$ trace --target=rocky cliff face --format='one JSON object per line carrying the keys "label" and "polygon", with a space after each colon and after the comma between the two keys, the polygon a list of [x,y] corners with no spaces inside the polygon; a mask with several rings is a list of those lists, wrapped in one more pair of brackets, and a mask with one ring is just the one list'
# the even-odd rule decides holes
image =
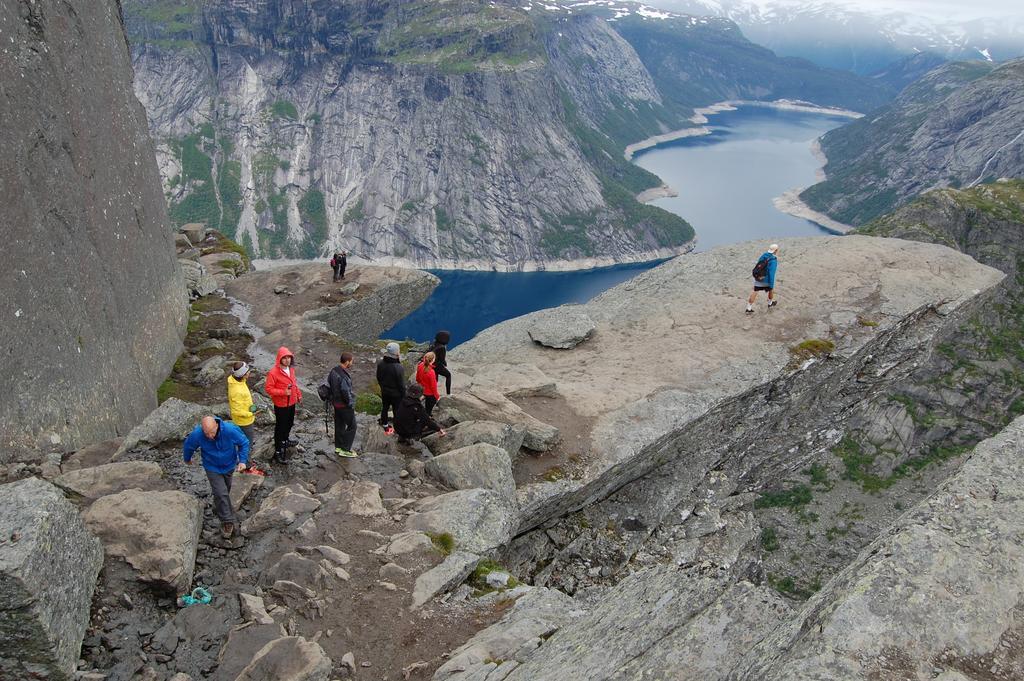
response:
{"label": "rocky cliff face", "polygon": [[805,190],[800,197],[813,208],[847,224],[861,225],[903,204],[928,189],[947,186],[968,187],[1002,177],[1024,176],[1024,128],[1021,124],[1024,108],[1024,58],[996,66],[982,62],[960,62],[939,67],[905,89],[891,105],[822,137],[821,146],[829,161],[825,167],[827,179]]}
{"label": "rocky cliff face", "polygon": [[[148,110],[174,221],[203,221],[233,235],[255,255],[316,257],[341,246],[367,258],[426,266],[520,269],[580,260],[613,262],[648,259],[686,250],[693,231],[678,217],[634,201],[636,193],[658,184],[658,179],[621,159],[625,143],[686,125],[690,107],[723,98],[796,96],[861,108],[882,102],[884,89],[801,64],[793,65],[751,45],[732,27],[680,19],[665,23],[660,35],[685,39],[686,47],[665,63],[654,47],[634,48],[642,27],[595,7],[559,8],[538,3],[317,1],[305,3],[162,0],[132,0],[124,5],[132,38],[138,96]],[[757,66],[755,77],[739,76]]]}
{"label": "rocky cliff face", "polygon": [[4,458],[43,446],[59,450],[122,433],[155,406],[157,387],[177,355],[185,322],[186,300],[144,112],[133,94],[131,65],[117,2],[66,2],[4,3],[0,8],[0,38],[5,53],[0,63],[0,147],[0,181],[5,199],[0,206],[6,263],[0,275],[3,355],[0,361],[0,457]]}

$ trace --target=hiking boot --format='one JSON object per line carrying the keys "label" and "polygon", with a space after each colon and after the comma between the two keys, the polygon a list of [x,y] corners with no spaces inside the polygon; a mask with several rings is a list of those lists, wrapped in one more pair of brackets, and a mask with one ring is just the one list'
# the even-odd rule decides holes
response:
{"label": "hiking boot", "polygon": [[340,457],[345,458],[357,458],[358,454],[355,452],[335,447],[335,454]]}
{"label": "hiking boot", "polygon": [[294,447],[298,445],[300,443],[296,440],[292,439],[289,439],[284,442],[284,447]]}
{"label": "hiking boot", "polygon": [[774,306],[777,306],[778,302],[774,300],[770,301],[769,300],[767,307],[770,308]]}
{"label": "hiking boot", "polygon": [[745,311],[745,314],[750,315],[752,315],[754,311],[753,308],[748,306]]}
{"label": "hiking boot", "polygon": [[232,522],[224,522],[221,526],[221,533],[224,538],[227,539],[231,538],[234,533],[235,528],[235,524]]}

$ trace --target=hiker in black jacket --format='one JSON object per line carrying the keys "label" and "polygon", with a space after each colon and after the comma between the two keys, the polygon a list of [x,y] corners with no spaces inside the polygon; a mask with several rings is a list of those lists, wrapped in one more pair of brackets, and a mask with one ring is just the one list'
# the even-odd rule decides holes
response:
{"label": "hiker in black jacket", "polygon": [[342,352],[339,359],[339,364],[333,368],[328,376],[328,384],[330,388],[330,398],[334,411],[335,441],[335,455],[346,458],[354,458],[359,455],[351,449],[354,441],[357,426],[354,409],[355,403],[355,395],[349,370],[353,362],[353,355],[349,352]]}
{"label": "hiker in black jacket", "polygon": [[447,345],[450,341],[450,332],[443,330],[437,333],[433,344],[429,350],[435,354],[435,359],[433,367],[436,375],[445,377],[445,387],[447,396],[451,394],[451,374],[447,366],[446,359]]}
{"label": "hiker in black jacket", "polygon": [[399,443],[408,445],[411,439],[417,439],[435,432],[440,432],[442,436],[446,432],[427,413],[421,401],[423,390],[419,384],[411,384],[397,409],[393,427],[399,436]]}
{"label": "hiker in black jacket", "polygon": [[388,416],[389,410],[393,412],[396,418],[399,404],[405,395],[406,389],[406,377],[401,361],[399,343],[391,342],[386,345],[385,354],[378,362],[376,366],[376,378],[379,385],[382,404],[379,422],[385,433],[390,435],[394,432],[390,425]]}

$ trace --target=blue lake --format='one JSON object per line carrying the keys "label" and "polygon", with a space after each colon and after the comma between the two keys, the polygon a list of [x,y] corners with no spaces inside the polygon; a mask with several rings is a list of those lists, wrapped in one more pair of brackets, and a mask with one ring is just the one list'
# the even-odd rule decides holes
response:
{"label": "blue lake", "polygon": [[[756,107],[743,107],[710,118],[712,134],[675,141],[638,154],[634,162],[662,178],[680,196],[656,200],[653,204],[686,218],[697,232],[699,251],[724,244],[761,238],[767,243],[783,237],[815,235],[828,233],[814,223],[778,212],[771,200],[792,188],[812,185],[819,163],[810,151],[810,142],[825,132],[850,121],[841,117]],[[442,283],[419,309],[382,334],[381,338],[431,340],[440,328],[452,332],[451,348],[468,340],[484,328],[513,317],[561,304],[586,302],[599,293],[659,264],[654,262],[581,271],[508,273],[432,270]]]}

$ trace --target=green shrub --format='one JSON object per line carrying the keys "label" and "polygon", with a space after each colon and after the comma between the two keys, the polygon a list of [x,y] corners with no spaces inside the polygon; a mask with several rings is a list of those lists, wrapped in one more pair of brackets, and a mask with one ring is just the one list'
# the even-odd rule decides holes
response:
{"label": "green shrub", "polygon": [[762,529],[760,539],[762,547],[765,551],[772,552],[777,550],[780,546],[776,531],[773,527],[767,527]]}
{"label": "green shrub", "polygon": [[428,531],[427,535],[431,540],[436,550],[437,550],[443,555],[447,556],[455,549],[456,543],[453,537],[450,533],[429,533]]}
{"label": "green shrub", "polygon": [[794,509],[810,503],[813,497],[810,487],[806,485],[798,485],[789,489],[775,492],[764,493],[759,497],[755,503],[755,508],[765,508],[780,507]]}
{"label": "green shrub", "polygon": [[380,397],[372,392],[361,392],[356,397],[355,411],[366,414],[373,415],[380,415],[382,407],[382,401]]}

